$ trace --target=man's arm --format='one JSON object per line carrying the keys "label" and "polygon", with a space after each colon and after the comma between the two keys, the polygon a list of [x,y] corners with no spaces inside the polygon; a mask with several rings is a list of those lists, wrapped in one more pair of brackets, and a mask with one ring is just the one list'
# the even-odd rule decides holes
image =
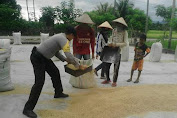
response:
{"label": "man's arm", "polygon": [[66,61],[66,59],[59,51],[57,52],[56,52],[55,56],[61,60],[62,62]]}
{"label": "man's arm", "polygon": [[77,68],[79,68],[80,65],[78,59],[73,56],[70,52],[64,52],[66,56],[66,60],[67,62],[72,64]]}
{"label": "man's arm", "polygon": [[80,66],[79,62],[70,52],[70,48],[69,41],[67,41],[65,45],[62,47],[64,48],[62,48],[64,53],[66,57],[66,61],[69,63],[73,64],[76,68],[79,68]]}

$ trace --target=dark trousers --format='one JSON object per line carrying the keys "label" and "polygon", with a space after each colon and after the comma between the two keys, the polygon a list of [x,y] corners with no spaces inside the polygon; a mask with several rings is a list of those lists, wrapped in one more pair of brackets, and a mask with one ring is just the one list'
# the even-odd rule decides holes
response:
{"label": "dark trousers", "polygon": [[55,90],[55,94],[59,94],[63,92],[63,89],[60,77],[60,73],[58,69],[55,65],[51,59],[47,59],[39,53],[36,49],[36,47],[34,47],[32,51],[32,53],[30,57],[31,62],[33,66],[35,78],[35,82],[33,86],[32,87],[30,95],[28,100],[26,104],[25,105],[24,110],[33,110],[35,106],[36,105],[40,95],[42,89],[45,81],[45,71],[50,75],[53,85],[53,86]]}
{"label": "dark trousers", "polygon": [[85,60],[91,59],[90,58],[90,54],[76,54],[75,57],[81,60],[83,56],[84,61]]}
{"label": "dark trousers", "polygon": [[104,77],[105,67],[104,63],[102,61],[102,63],[98,65],[95,69],[97,71],[101,69],[101,77]]}
{"label": "dark trousers", "polygon": [[[117,82],[119,70],[121,58],[121,57],[120,55],[120,59],[118,63],[114,64],[114,69],[113,82]],[[109,63],[103,62],[105,66],[105,72],[107,81],[110,81],[110,76],[109,78],[110,72],[110,67],[112,63]]]}

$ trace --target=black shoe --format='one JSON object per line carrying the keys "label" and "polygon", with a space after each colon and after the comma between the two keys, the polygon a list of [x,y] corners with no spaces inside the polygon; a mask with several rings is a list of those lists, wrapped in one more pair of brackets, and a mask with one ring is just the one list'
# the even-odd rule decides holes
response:
{"label": "black shoe", "polygon": [[30,118],[37,118],[37,114],[31,110],[23,110],[23,114]]}
{"label": "black shoe", "polygon": [[56,94],[55,93],[54,98],[65,98],[70,96],[67,94],[61,93],[60,94]]}

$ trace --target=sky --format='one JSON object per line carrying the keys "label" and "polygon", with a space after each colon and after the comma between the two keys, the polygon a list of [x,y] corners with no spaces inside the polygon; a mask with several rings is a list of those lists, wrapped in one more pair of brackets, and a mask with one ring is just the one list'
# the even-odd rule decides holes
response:
{"label": "sky", "polygon": [[[114,1],[115,0],[75,0],[75,6],[77,9],[81,9],[85,12],[86,11],[90,11],[95,9],[98,4],[103,3],[108,2],[108,3],[113,5]],[[155,6],[158,5],[165,5],[167,7],[172,5],[173,0],[149,0],[149,15],[153,21],[161,21],[162,19],[161,17],[157,17],[155,14]],[[60,6],[60,3],[65,0],[35,0],[35,8],[36,16],[38,19],[41,15],[40,8],[42,7],[51,6],[53,7]],[[134,3],[134,7],[145,11],[146,14],[147,4],[147,0],[129,0]],[[16,0],[17,2],[17,4],[21,5],[22,9],[22,14],[23,18],[28,19],[27,12],[26,4],[26,0]],[[29,12],[33,12],[33,0],[28,0]],[[66,0],[64,1],[68,1],[70,0]]]}

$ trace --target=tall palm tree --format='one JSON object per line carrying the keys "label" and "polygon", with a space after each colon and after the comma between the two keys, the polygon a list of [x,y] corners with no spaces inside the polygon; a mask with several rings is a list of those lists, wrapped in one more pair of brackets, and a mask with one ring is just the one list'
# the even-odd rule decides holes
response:
{"label": "tall palm tree", "polygon": [[100,5],[97,5],[96,9],[100,14],[105,13],[111,10],[112,9],[112,5],[108,5],[110,4],[107,2],[102,4],[101,2]]}
{"label": "tall palm tree", "polygon": [[125,17],[128,13],[129,8],[131,8],[135,5],[131,2],[129,1],[131,0],[118,0],[118,2],[115,0],[114,5],[114,10],[118,12],[117,16],[118,15],[117,17],[121,17],[125,18]]}
{"label": "tall palm tree", "polygon": [[28,4],[28,0],[26,0],[27,11],[28,15],[28,20],[30,21],[29,13]]}

